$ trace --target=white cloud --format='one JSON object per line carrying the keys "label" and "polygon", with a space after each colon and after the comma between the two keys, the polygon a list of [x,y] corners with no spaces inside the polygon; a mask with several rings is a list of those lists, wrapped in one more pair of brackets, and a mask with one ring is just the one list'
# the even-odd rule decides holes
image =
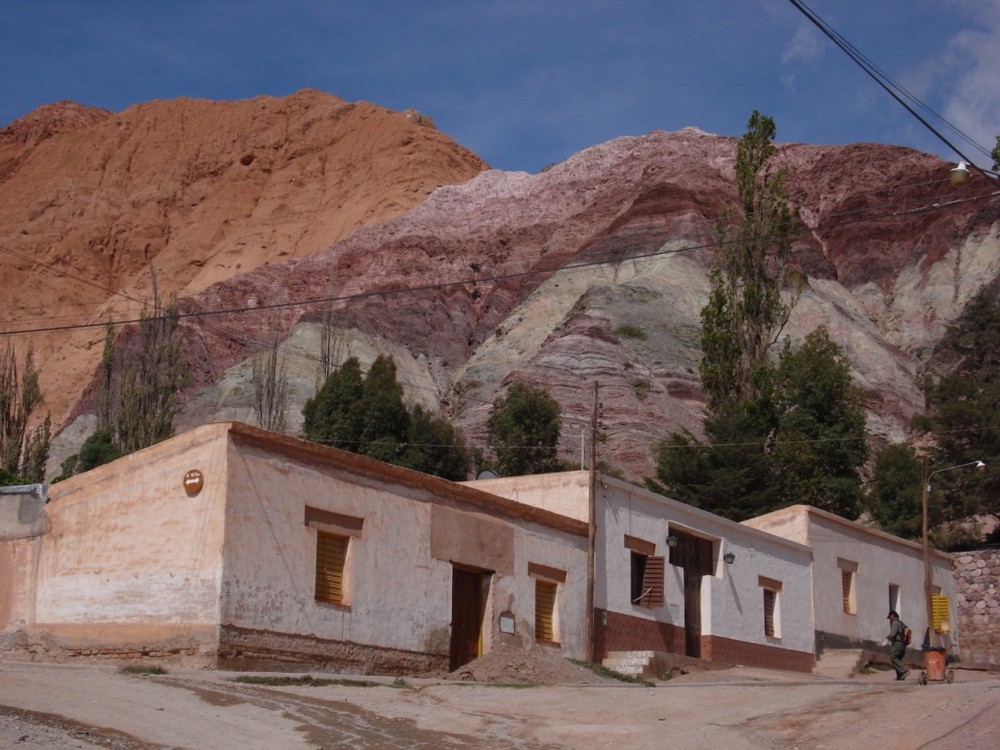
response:
{"label": "white cloud", "polygon": [[789,43],[782,57],[782,63],[786,64],[797,61],[814,61],[822,55],[823,49],[818,31],[810,24],[804,22],[799,24],[793,37]]}
{"label": "white cloud", "polygon": [[[967,9],[974,9],[978,27],[964,30],[953,37],[949,44],[949,65],[954,76],[951,90],[946,94],[943,116],[988,152],[992,149],[1000,132],[1000,0],[989,0],[985,2],[962,4]],[[978,162],[984,155],[977,150],[967,155]]]}

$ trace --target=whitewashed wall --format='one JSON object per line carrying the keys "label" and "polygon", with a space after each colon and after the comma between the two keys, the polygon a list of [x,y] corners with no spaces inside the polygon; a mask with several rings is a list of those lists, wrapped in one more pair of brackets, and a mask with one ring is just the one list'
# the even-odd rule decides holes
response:
{"label": "whitewashed wall", "polygon": [[[227,513],[223,623],[236,627],[302,635],[426,653],[448,651],[452,601],[452,561],[492,571],[485,623],[485,649],[497,642],[499,613],[509,610],[515,614],[523,645],[531,646],[534,626],[534,582],[528,575],[528,562],[568,571],[567,580],[559,589],[558,606],[565,609],[559,634],[565,655],[579,657],[584,653],[582,629],[585,593],[586,537],[553,529],[533,522],[456,504],[452,497],[440,497],[448,506],[437,506],[433,499],[389,479],[351,476],[342,469],[311,459],[290,459],[263,446],[236,443],[230,449],[230,507]],[[345,605],[318,603],[314,597],[316,533],[303,522],[307,506],[364,520],[361,534],[349,542]],[[484,548],[471,549],[462,532],[475,533],[488,541]],[[437,543],[458,557],[433,550],[434,523],[439,522]],[[509,551],[503,544],[490,550],[489,539],[511,539]]]}
{"label": "whitewashed wall", "polygon": [[[33,630],[69,649],[109,643],[167,644],[179,638],[188,645],[193,638],[206,652],[214,649],[215,625],[218,621],[225,494],[226,428],[222,425],[208,425],[52,486],[46,512],[50,523],[38,556]],[[205,487],[193,498],[185,492],[183,478],[189,469],[200,469],[205,475]]]}
{"label": "whitewashed wall", "polygon": [[[808,543],[814,551],[813,582],[817,632],[841,636],[862,645],[876,645],[887,636],[889,626],[886,617],[890,607],[889,593],[891,584],[899,587],[897,608],[903,621],[912,628],[917,647],[927,627],[922,546],[801,504],[746,522],[755,526]],[[938,644],[956,651],[959,636],[955,611],[956,590],[950,555],[935,551],[932,555],[932,584],[950,598],[952,633],[943,638],[939,635]],[[842,577],[839,559],[856,564],[856,614],[844,613]]]}
{"label": "whitewashed wall", "polygon": [[[811,552],[808,548],[610,478],[602,478],[599,494],[603,507],[599,520],[599,548],[606,550],[606,560],[598,568],[597,606],[642,617],[671,622],[679,627],[684,625],[683,573],[681,569],[667,564],[666,569],[665,592],[666,607],[652,610],[634,605],[629,601],[630,557],[622,539],[627,534],[656,542],[658,555],[668,556],[665,538],[677,530],[713,540],[714,572],[702,579],[702,634],[810,653],[814,646],[810,579]],[[779,627],[780,639],[764,635],[764,599],[759,576],[781,582]],[[732,565],[723,562],[723,555],[729,552],[736,556]]]}
{"label": "whitewashed wall", "polygon": [[[672,527],[713,540],[716,562],[713,574],[702,581],[702,634],[812,653],[814,649],[811,592],[811,551],[804,545],[739,524],[609,477],[600,476],[596,495],[597,516],[595,607],[684,627],[683,573],[668,563],[665,575],[665,606],[653,609],[633,605],[630,599],[630,552],[624,545],[625,534],[655,543],[656,555],[668,557],[666,539]],[[521,502],[587,520],[589,472],[579,471],[475,481],[468,484]],[[782,582],[783,586],[779,599],[781,639],[764,636],[764,604],[759,575]],[[722,554],[733,551],[737,561],[731,566],[722,562]]]}

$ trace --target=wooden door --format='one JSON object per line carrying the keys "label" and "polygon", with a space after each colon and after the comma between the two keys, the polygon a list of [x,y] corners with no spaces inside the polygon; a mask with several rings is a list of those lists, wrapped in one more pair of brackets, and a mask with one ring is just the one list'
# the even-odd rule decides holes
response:
{"label": "wooden door", "polygon": [[701,607],[701,597],[702,577],[712,573],[712,541],[677,531],[678,545],[670,551],[670,564],[683,568],[685,647],[685,654],[694,658],[701,658],[701,640],[702,630]]}
{"label": "wooden door", "polygon": [[701,589],[702,575],[692,568],[685,567],[683,575],[684,587],[685,655],[695,658],[701,658],[701,631],[702,627],[701,614]]}
{"label": "wooden door", "polygon": [[450,654],[450,670],[453,671],[476,658],[480,655],[481,636],[483,613],[483,573],[453,567],[452,616]]}

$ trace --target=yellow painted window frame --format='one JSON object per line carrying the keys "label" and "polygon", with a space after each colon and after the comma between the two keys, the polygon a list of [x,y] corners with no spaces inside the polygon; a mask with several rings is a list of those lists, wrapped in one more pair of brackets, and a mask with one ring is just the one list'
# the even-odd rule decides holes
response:
{"label": "yellow painted window frame", "polygon": [[556,600],[558,583],[535,578],[535,637],[538,642],[556,643],[555,622]]}
{"label": "yellow painted window frame", "polygon": [[317,530],[315,593],[315,601],[337,604],[344,604],[345,588],[345,576],[347,552],[350,537]]}

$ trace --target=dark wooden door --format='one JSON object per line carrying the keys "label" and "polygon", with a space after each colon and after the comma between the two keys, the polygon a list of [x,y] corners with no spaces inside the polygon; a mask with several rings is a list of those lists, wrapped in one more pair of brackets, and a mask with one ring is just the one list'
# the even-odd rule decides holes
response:
{"label": "dark wooden door", "polygon": [[453,671],[476,658],[480,655],[480,640],[482,620],[483,573],[453,567],[452,622],[451,626],[450,669]]}
{"label": "dark wooden door", "polygon": [[670,564],[683,568],[684,602],[685,654],[694,658],[701,658],[701,637],[702,633],[701,600],[702,577],[712,573],[712,541],[677,531],[678,545],[670,551]]}
{"label": "dark wooden door", "polygon": [[701,614],[701,590],[702,576],[695,568],[685,567],[683,575],[684,585],[685,655],[695,658],[701,658],[701,631],[702,627]]}

